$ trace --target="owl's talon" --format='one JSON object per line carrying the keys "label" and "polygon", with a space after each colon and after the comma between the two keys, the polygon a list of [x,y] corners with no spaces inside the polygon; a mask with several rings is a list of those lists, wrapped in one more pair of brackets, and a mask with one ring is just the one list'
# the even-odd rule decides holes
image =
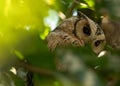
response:
{"label": "owl's talon", "polygon": [[66,35],[62,38],[65,39],[69,36]]}
{"label": "owl's talon", "polygon": [[80,40],[80,44],[81,46],[85,46],[85,44],[83,40]]}
{"label": "owl's talon", "polygon": [[79,41],[76,40],[72,42],[72,45],[77,46],[79,46]]}

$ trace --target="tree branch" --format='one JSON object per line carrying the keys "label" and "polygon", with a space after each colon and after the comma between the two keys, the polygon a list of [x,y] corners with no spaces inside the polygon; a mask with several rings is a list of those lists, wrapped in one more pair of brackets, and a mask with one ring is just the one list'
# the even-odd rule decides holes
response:
{"label": "tree branch", "polygon": [[73,2],[66,13],[66,18],[70,17],[71,15],[72,17],[72,13],[74,9],[80,2],[80,0],[74,0]]}
{"label": "tree branch", "polygon": [[53,76],[54,76],[54,72],[49,70],[40,68],[32,65],[28,63],[21,61],[16,61],[17,66],[19,66],[25,68],[30,71],[33,72],[44,75]]}

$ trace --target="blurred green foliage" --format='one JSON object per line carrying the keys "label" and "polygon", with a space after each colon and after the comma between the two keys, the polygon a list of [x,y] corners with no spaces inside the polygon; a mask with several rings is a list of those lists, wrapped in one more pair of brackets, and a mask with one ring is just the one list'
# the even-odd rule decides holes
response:
{"label": "blurred green foliage", "polygon": [[[100,17],[106,11],[114,18],[120,18],[120,14],[119,10],[120,6],[120,1],[118,0],[0,0],[0,74],[0,85],[3,86],[24,86],[26,82],[22,79],[16,74],[9,72],[10,68],[16,65],[16,59],[23,60],[21,61],[26,61],[33,66],[45,69],[54,71],[55,72],[53,76],[42,75],[37,73],[33,72],[34,76],[33,78],[35,86],[68,86],[67,83],[70,86],[82,86],[77,83],[82,79],[79,79],[79,74],[81,74],[81,71],[74,73],[70,76],[66,74],[65,73],[66,77],[60,73],[62,72],[56,70],[55,59],[56,55],[55,52],[52,53],[48,50],[45,38],[49,32],[50,31],[54,29],[58,24],[61,21],[65,18],[67,13],[71,6],[73,2],[77,3],[72,12],[72,15],[78,9],[85,13],[88,16],[94,20],[93,18]],[[111,59],[110,59],[104,56],[100,58],[97,58],[97,55],[94,54],[89,46],[85,47],[87,48],[82,47],[74,48],[70,48],[74,54],[73,56],[78,56],[85,66],[85,70],[83,71],[87,74],[82,74],[85,76],[91,72],[92,71],[88,72],[88,68],[94,71],[92,78],[91,78],[91,76],[87,78],[83,77],[84,86],[105,86],[102,84],[105,84],[110,81],[109,78],[118,83],[112,86],[119,86],[120,84],[118,82],[120,81],[119,77],[120,75],[119,59],[120,55],[119,56],[119,51],[115,51],[116,52],[110,58],[113,58]],[[89,81],[94,83],[94,85],[87,85],[88,81],[94,78],[95,81]],[[66,55],[69,50],[65,50],[63,57]],[[9,79],[7,81],[3,78],[2,77],[4,76]],[[114,51],[110,47],[109,51]],[[86,10],[88,8],[92,10],[94,11]],[[2,75],[3,71],[6,72]],[[8,84],[12,82],[14,84]],[[15,66],[17,70],[18,67]],[[66,49],[68,48],[64,48],[62,49]]]}

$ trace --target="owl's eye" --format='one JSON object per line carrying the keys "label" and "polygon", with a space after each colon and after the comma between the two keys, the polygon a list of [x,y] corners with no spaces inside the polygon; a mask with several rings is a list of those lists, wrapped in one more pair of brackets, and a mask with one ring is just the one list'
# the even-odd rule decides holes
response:
{"label": "owl's eye", "polygon": [[99,40],[95,42],[95,45],[96,47],[100,45],[101,41]]}
{"label": "owl's eye", "polygon": [[83,33],[87,35],[88,36],[90,36],[91,32],[90,28],[87,24],[87,26],[84,26],[83,29]]}

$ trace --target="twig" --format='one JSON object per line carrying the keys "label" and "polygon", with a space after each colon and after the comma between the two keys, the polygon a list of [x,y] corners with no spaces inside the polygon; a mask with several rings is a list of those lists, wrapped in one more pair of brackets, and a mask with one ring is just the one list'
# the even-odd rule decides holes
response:
{"label": "twig", "polygon": [[54,72],[49,70],[40,68],[32,65],[28,63],[21,61],[16,61],[16,64],[21,67],[25,68],[30,71],[36,73],[44,75],[53,76],[54,76]]}
{"label": "twig", "polygon": [[73,2],[66,13],[66,18],[70,17],[71,15],[72,17],[72,13],[75,7],[79,4],[80,0],[74,0]]}

